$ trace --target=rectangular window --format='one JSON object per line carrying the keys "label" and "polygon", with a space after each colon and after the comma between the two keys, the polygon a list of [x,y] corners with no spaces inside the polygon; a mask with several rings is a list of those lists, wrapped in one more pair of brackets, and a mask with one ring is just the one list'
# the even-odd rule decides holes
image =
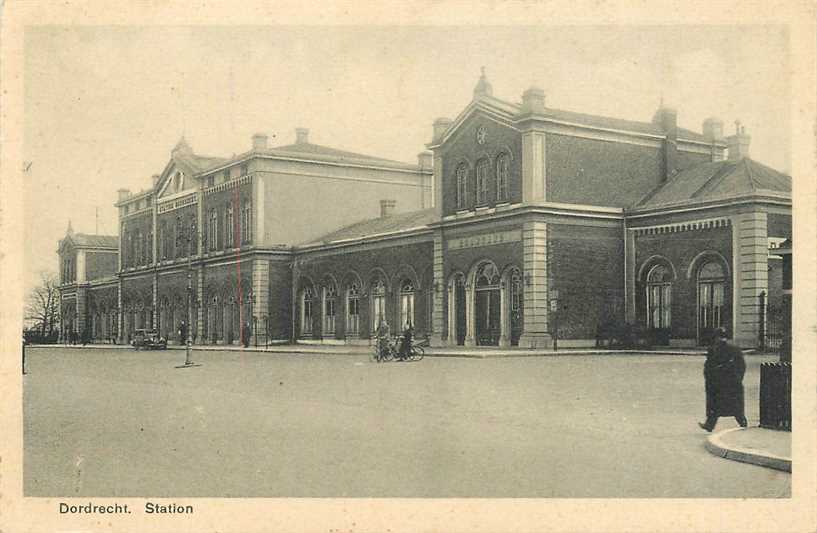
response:
{"label": "rectangular window", "polygon": [[230,180],[230,171],[229,169],[225,169],[223,173],[223,180],[226,182]]}
{"label": "rectangular window", "polygon": [[211,175],[207,177],[207,187],[213,187],[215,184],[215,176],[213,175]]}
{"label": "rectangular window", "polygon": [[248,173],[248,165],[246,164],[242,164],[240,167],[240,175],[243,176],[247,175]]}

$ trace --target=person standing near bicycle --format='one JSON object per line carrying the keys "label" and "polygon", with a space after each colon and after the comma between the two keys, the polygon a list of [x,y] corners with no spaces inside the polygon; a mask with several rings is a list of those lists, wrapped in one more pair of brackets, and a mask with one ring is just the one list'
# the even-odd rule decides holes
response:
{"label": "person standing near bicycle", "polygon": [[405,360],[409,358],[411,352],[413,333],[413,328],[411,322],[406,322],[404,329],[399,352],[401,359]]}
{"label": "person standing near bicycle", "polygon": [[378,355],[382,357],[385,351],[388,350],[388,345],[390,341],[390,330],[389,325],[385,318],[381,318],[378,327],[376,331],[377,341]]}

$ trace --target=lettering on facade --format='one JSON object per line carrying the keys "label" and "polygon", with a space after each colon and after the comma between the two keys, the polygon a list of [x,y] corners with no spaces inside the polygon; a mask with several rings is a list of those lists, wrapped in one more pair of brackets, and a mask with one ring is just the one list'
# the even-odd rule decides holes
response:
{"label": "lettering on facade", "polygon": [[521,241],[521,230],[512,230],[508,231],[494,232],[449,239],[446,247],[450,250],[455,250],[489,246]]}

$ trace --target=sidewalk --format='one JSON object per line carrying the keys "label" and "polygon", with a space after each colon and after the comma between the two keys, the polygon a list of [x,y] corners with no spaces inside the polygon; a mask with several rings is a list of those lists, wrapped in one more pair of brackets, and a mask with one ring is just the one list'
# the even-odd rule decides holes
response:
{"label": "sidewalk", "polygon": [[709,436],[705,445],[710,452],[723,458],[757,465],[784,471],[791,472],[791,432],[768,429],[756,427],[748,428],[735,428],[719,432]]}
{"label": "sidewalk", "polygon": [[[555,351],[551,349],[528,349],[515,347],[507,348],[485,347],[467,347],[458,346],[454,347],[424,347],[426,357],[457,357],[482,359],[493,358],[547,356],[619,355],[630,355],[641,354],[700,356],[706,354],[704,349],[682,348],[619,350],[592,348],[565,348]],[[267,346],[250,346],[246,348],[238,345],[193,345],[193,351],[233,351],[302,354],[365,355],[369,355],[374,347],[368,345],[348,344],[279,344]],[[128,345],[120,344],[98,344],[76,345],[55,344],[51,345],[28,345],[27,348],[101,349],[134,349]],[[185,345],[169,345],[168,350],[185,350]]]}

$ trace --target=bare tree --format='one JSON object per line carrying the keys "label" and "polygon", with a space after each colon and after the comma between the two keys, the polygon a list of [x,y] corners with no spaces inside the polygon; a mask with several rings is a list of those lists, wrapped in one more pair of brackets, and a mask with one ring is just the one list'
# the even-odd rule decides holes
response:
{"label": "bare tree", "polygon": [[53,334],[60,322],[60,296],[58,288],[58,278],[54,272],[41,272],[39,285],[32,289],[28,296],[25,309],[25,319],[35,327],[44,336]]}

